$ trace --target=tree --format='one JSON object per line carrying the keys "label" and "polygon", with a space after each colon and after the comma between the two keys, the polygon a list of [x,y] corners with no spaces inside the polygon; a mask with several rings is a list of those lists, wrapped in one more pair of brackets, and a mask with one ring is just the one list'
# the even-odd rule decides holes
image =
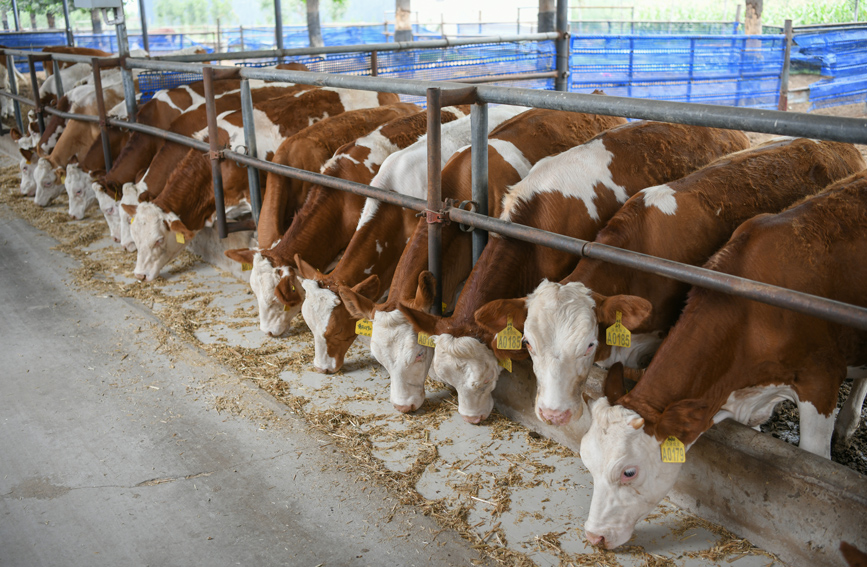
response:
{"label": "tree", "polygon": [[537,31],[540,32],[551,32],[555,31],[555,19],[556,11],[555,0],[539,0],[538,5],[539,6],[538,10]]}
{"label": "tree", "polygon": [[762,33],[762,20],[763,0],[746,0],[746,5],[744,27],[745,34],[750,35],[757,35]]}
{"label": "tree", "polygon": [[322,47],[324,44],[321,32],[319,8],[319,0],[306,0],[306,7],[308,34],[310,47]]}
{"label": "tree", "polygon": [[157,0],[155,8],[155,14],[157,22],[162,25],[200,25],[206,23],[215,24],[218,18],[224,21],[236,18],[230,0]]}
{"label": "tree", "polygon": [[411,23],[411,17],[410,0],[396,0],[395,9],[395,42],[404,42],[413,41],[413,37]]}

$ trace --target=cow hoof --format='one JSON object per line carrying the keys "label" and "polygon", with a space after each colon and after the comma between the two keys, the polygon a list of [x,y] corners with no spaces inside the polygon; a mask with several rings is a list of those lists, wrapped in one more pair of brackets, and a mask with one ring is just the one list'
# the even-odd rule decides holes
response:
{"label": "cow hoof", "polygon": [[464,420],[468,423],[476,425],[480,424],[483,420],[485,416],[462,416]]}
{"label": "cow hoof", "polygon": [[414,411],[418,408],[416,406],[412,404],[408,405],[400,405],[394,404],[394,408],[401,413],[409,413]]}
{"label": "cow hoof", "polygon": [[326,374],[331,374],[335,371],[332,370],[319,368],[314,366],[314,371],[318,373]]}
{"label": "cow hoof", "polygon": [[135,278],[141,281],[145,281],[146,275],[144,274],[134,274]]}

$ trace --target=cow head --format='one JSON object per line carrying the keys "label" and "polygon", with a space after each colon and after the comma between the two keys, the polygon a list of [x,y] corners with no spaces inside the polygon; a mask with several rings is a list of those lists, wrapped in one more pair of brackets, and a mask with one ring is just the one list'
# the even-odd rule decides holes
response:
{"label": "cow head", "polygon": [[592,474],[594,487],[589,515],[585,525],[587,539],[593,544],[613,549],[628,541],[631,537],[636,523],[649,514],[667,494],[674,484],[683,465],[676,463],[663,463],[661,456],[661,440],[672,434],[682,440],[688,449],[690,440],[685,437],[685,432],[703,410],[692,401],[678,402],[669,406],[658,418],[654,427],[649,426],[640,414],[621,405],[612,405],[614,396],[619,396],[623,391],[621,387],[611,387],[612,380],[622,383],[622,366],[618,364],[609,372],[605,388],[607,396],[590,404],[592,419],[591,427],[582,439],[580,453],[583,463]]}
{"label": "cow head", "polygon": [[111,196],[107,194],[99,183],[93,183],[91,187],[95,195],[100,208],[109,227],[111,236],[115,242],[120,243],[120,218],[119,214],[120,206],[118,202]]}
{"label": "cow head", "polygon": [[[342,303],[337,291],[337,285],[296,255],[295,261],[300,277],[300,283],[306,294],[302,304],[302,314],[313,335],[314,341],[314,367],[318,372],[331,373],[341,369],[346,352],[356,338],[355,327],[357,320],[352,317]],[[377,275],[372,275],[351,290],[368,299],[373,299],[378,294],[380,285]]]}
{"label": "cow head", "polygon": [[[424,384],[433,361],[434,349],[418,344],[418,336],[412,325],[400,310],[377,310],[372,300],[345,286],[339,286],[339,294],[349,314],[356,319],[366,318],[372,321],[372,336],[370,342],[370,350],[379,363],[386,369],[390,376],[390,399],[395,408],[403,414],[419,409],[425,400],[425,389]],[[419,276],[419,283],[415,298],[410,305],[415,309],[426,312],[433,305],[434,291],[434,279],[428,271]]]}
{"label": "cow head", "polygon": [[251,265],[250,284],[252,290],[257,299],[261,331],[273,337],[281,336],[287,331],[292,320],[298,311],[286,311],[276,291],[282,279],[286,279],[292,292],[296,292],[297,288],[294,274],[286,267],[275,268],[270,260],[258,250],[252,249],[235,249],[224,252],[226,256],[240,263]]}
{"label": "cow head", "polygon": [[416,332],[425,332],[435,340],[434,356],[432,365],[433,373],[437,378],[455,387],[458,394],[458,411],[468,423],[477,424],[486,419],[492,410],[494,404],[492,394],[501,369],[494,354],[484,343],[472,336],[455,336],[444,318],[401,305],[399,308],[410,322]]}
{"label": "cow head", "polygon": [[146,184],[142,183],[125,183],[123,186],[123,192],[120,203],[119,215],[120,245],[130,252],[136,251],[136,243],[131,232],[131,226],[134,216],[129,214],[129,209],[122,205],[128,205],[135,207],[139,202],[139,197],[147,188]]}
{"label": "cow head", "polygon": [[36,167],[32,161],[34,153],[30,148],[25,150],[20,150],[22,156],[19,162],[19,166],[21,171],[21,175],[20,194],[30,196],[35,196],[36,188],[36,183],[34,177],[34,172]]}
{"label": "cow head", "polygon": [[158,277],[161,269],[182,251],[195,234],[187,228],[175,213],[164,211],[154,203],[144,202],[137,205],[121,204],[124,209],[134,220],[130,226],[131,233],[138,251],[134,273],[135,277],[144,281],[151,281]]}
{"label": "cow head", "polygon": [[78,220],[82,219],[89,208],[96,203],[96,196],[92,188],[93,180],[90,174],[82,170],[76,161],[68,164],[66,168],[65,188],[69,199],[69,214],[71,218]]}
{"label": "cow head", "polygon": [[35,203],[40,206],[44,207],[50,204],[52,200],[64,192],[64,188],[65,169],[54,166],[48,158],[40,158],[34,171],[34,180],[36,185],[34,199]]}

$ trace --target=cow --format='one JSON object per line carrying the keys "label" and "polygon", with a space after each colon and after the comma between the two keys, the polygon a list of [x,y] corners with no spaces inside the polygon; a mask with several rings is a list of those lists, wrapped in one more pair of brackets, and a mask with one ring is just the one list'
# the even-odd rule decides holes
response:
{"label": "cow", "polygon": [[[638,520],[646,516],[673,486],[690,447],[715,423],[730,418],[752,427],[767,420],[778,402],[789,399],[798,405],[800,417],[800,448],[829,459],[839,387],[848,374],[860,381],[867,381],[867,332],[792,311],[706,289],[691,289],[684,311],[635,387],[626,394],[618,364],[611,368],[605,383],[605,395],[590,405],[592,425],[581,441],[581,458],[593,476],[594,490],[585,529],[588,541],[611,550],[629,540]],[[867,308],[867,265],[862,261],[867,244],[867,172],[861,171],[778,214],[761,214],[740,225],[727,244],[704,265],[710,269]],[[857,410],[840,416],[858,420],[863,397],[850,396],[845,403]],[[662,460],[663,441],[683,458]],[[835,429],[846,431],[850,426],[839,419]]]}
{"label": "cow", "polygon": [[[356,337],[355,322],[342,304],[338,292],[338,285],[356,286],[355,291],[370,299],[376,299],[381,291],[389,285],[398,261],[418,222],[415,211],[367,198],[356,231],[334,270],[326,276],[318,272],[296,254],[296,262],[305,296],[302,306],[302,314],[314,336],[314,369],[320,372],[332,373],[340,369],[346,352]],[[425,137],[414,144],[388,157],[371,183],[373,187],[421,198],[426,196],[428,163],[427,138]],[[465,117],[441,126],[441,167],[445,165],[452,155],[471,142],[471,117]],[[491,109],[487,122],[488,132],[502,123],[525,111],[525,107],[502,106]]]}
{"label": "cow", "polygon": [[[211,170],[202,154],[191,149],[166,184],[171,190],[168,194],[164,191],[151,203],[142,203],[139,208],[146,213],[137,217],[140,222],[131,224],[131,230],[138,252],[135,274],[137,278],[150,281],[157,277],[161,268],[182,250],[186,241],[190,240],[205,224],[215,212],[211,182]],[[314,122],[346,111],[399,103],[397,94],[330,88],[326,87],[296,94],[285,95],[256,105],[254,111],[258,151],[268,159],[285,139]],[[249,193],[246,171],[234,162],[222,162],[226,206],[240,205],[244,192]],[[242,142],[242,117],[240,111],[228,111],[219,116],[222,148]],[[170,232],[184,236],[171,239],[167,245],[165,235]],[[123,205],[128,214],[135,215],[135,207]],[[194,135],[203,138],[208,134],[206,129]]]}
{"label": "cow", "polygon": [[[584,240],[591,240],[627,199],[644,188],[672,181],[702,167],[720,156],[743,147],[743,133],[708,128],[653,122],[635,122],[603,132],[586,143],[555,156],[540,160],[526,177],[505,195],[500,219]],[[459,412],[469,423],[478,424],[488,416],[493,407],[492,392],[501,368],[496,355],[489,346],[495,336],[475,322],[475,312],[493,300],[523,297],[545,279],[563,279],[579,260],[574,255],[539,245],[495,235],[489,242],[465,284],[452,317],[439,317],[403,304],[398,307],[417,331],[433,336],[436,343],[432,368],[437,377],[458,390]],[[497,322],[500,330],[506,329],[508,320]]]}
{"label": "cow", "polygon": [[[44,152],[49,152],[53,149],[65,127],[65,119],[58,116],[52,116],[41,135],[39,133],[34,110],[28,113],[28,135],[23,135],[13,128],[9,134],[18,146],[21,157],[19,163],[21,178],[20,193],[29,196],[35,196],[36,184],[33,176],[36,164],[34,163],[38,157],[35,148],[40,147]],[[70,108],[69,99],[65,96],[58,101],[57,108],[63,112],[68,112]]]}
{"label": "cow", "polygon": [[[286,139],[277,150],[272,159],[273,163],[318,173],[326,162],[331,159],[339,148],[366,135],[387,122],[419,112],[420,108],[413,104],[401,103],[393,105],[350,111],[317,122]],[[301,208],[313,183],[272,173],[268,176],[257,228],[258,248],[268,248],[281,237],[289,227],[296,211]]]}
{"label": "cow", "polygon": [[[105,173],[105,155],[101,135],[93,143],[81,162],[74,156],[66,166],[65,187],[68,197],[68,213],[71,219],[78,220],[82,219],[88,209],[97,204],[97,197],[93,187],[93,176]],[[130,137],[130,132],[111,128],[107,130],[109,142],[109,149],[112,159],[116,158]],[[125,117],[125,103],[121,103],[122,113]]]}
{"label": "cow", "polygon": [[[509,316],[524,325],[517,325],[532,358],[537,382],[535,411],[540,420],[555,425],[565,425],[572,417],[580,418],[585,410],[581,393],[593,362],[606,369],[619,360],[630,368],[644,368],[681,312],[689,286],[665,277],[640,272],[611,263],[585,258],[580,261],[573,272],[559,284],[545,281],[526,299],[500,300],[481,309],[476,320],[490,332],[497,332],[497,322]],[[833,142],[817,142],[801,138],[776,141],[721,158],[704,168],[672,183],[644,189],[628,201],[597,236],[596,243],[699,266],[721,247],[740,224],[757,214],[779,212],[801,198],[817,193],[831,183],[864,168],[864,161],[855,146]],[[615,324],[617,311],[622,314],[622,325],[632,332],[630,348],[607,346],[605,339],[606,329]]]}
{"label": "cow", "polygon": [[[303,289],[295,283],[294,256],[302,253],[309,263],[318,269],[326,269],[348,243],[355,231],[365,200],[362,196],[315,185],[287,231],[280,240],[266,249],[238,249],[226,251],[226,255],[235,261],[252,265],[250,285],[258,300],[260,329],[271,336],[278,336],[285,333],[291,320],[300,312]],[[370,183],[383,161],[391,154],[414,143],[427,132],[427,112],[421,112],[384,124],[366,136],[340,148],[322,168],[321,173],[333,177],[364,184]],[[445,124],[468,114],[469,107],[443,107],[440,120]]]}
{"label": "cow", "polygon": [[[433,292],[428,293],[422,281],[423,293],[418,294],[419,276],[428,266],[427,222],[423,219],[413,223],[415,230],[397,265],[386,301],[378,304],[342,284],[338,290],[348,315],[347,326],[364,317],[372,321],[371,352],[393,377],[390,399],[398,411],[407,412],[417,409],[424,398],[411,398],[418,389],[407,392],[402,388],[405,383],[422,388],[432,360],[433,351],[418,344],[417,335],[398,308],[399,301],[411,302],[417,309],[426,310],[432,305],[426,302]],[[522,113],[493,129],[488,140],[488,214],[499,217],[502,198],[508,187],[517,183],[529,173],[530,168],[542,158],[559,153],[587,141],[601,131],[627,122],[622,118],[540,109],[533,109]],[[466,279],[472,267],[470,236],[453,223],[442,227],[442,247],[448,262],[444,264],[443,296],[451,305],[458,283]],[[472,150],[466,148],[453,157],[442,171],[442,196],[459,202],[472,199]],[[380,209],[389,209],[390,205],[380,205]],[[415,356],[407,358],[407,352],[414,352]]]}

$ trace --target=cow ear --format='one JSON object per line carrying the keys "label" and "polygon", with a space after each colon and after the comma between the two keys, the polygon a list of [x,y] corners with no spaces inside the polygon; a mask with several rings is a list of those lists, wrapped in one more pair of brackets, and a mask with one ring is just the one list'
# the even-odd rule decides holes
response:
{"label": "cow ear", "polygon": [[178,233],[183,235],[185,241],[188,242],[194,238],[195,234],[187,228],[185,224],[180,220],[174,220],[169,224],[169,229],[173,232]]}
{"label": "cow ear", "polygon": [[137,209],[137,205],[123,204],[121,206],[128,215],[132,217],[136,215]]}
{"label": "cow ear", "polygon": [[29,164],[33,159],[34,150],[32,149],[20,149],[20,154],[21,152],[22,157],[24,157]]}
{"label": "cow ear", "polygon": [[16,142],[23,137],[21,133],[15,128],[12,128],[10,131],[11,138]]}
{"label": "cow ear", "polygon": [[429,335],[433,335],[437,334],[436,330],[437,324],[441,317],[430,314],[424,311],[417,310],[399,303],[398,308],[406,317],[416,332],[423,332]]}
{"label": "cow ear", "polygon": [[596,303],[596,310],[597,322],[601,325],[607,327],[616,323],[616,311],[621,311],[623,326],[630,330],[639,329],[649,318],[652,311],[652,305],[645,299],[637,296],[627,295],[604,296],[595,292],[591,295]]}
{"label": "cow ear", "polygon": [[286,277],[281,278],[276,287],[274,292],[276,297],[285,305],[290,306],[296,305],[304,301],[298,290],[300,288],[295,285],[295,277],[290,270],[290,275]]}
{"label": "cow ear", "polygon": [[435,295],[436,281],[434,275],[429,271],[425,270],[419,274],[416,295],[410,306],[418,310],[428,312],[434,303]]}
{"label": "cow ear", "polygon": [[603,385],[603,392],[609,403],[613,406],[626,392],[624,381],[623,363],[617,362],[609,368],[606,378]]}
{"label": "cow ear", "polygon": [[302,279],[320,281],[323,275],[301,258],[297,253],[294,257],[295,262],[298,269],[298,273]]}
{"label": "cow ear", "polygon": [[476,322],[484,329],[493,334],[500,333],[506,326],[511,317],[513,327],[523,332],[524,324],[527,316],[526,299],[524,298],[497,300],[489,302],[477,310],[474,315]]}
{"label": "cow ear", "polygon": [[372,300],[356,292],[351,288],[341,285],[338,288],[338,292],[347,310],[353,318],[361,319],[364,318],[372,320],[375,314],[375,305]]}
{"label": "cow ear", "polygon": [[74,154],[68,161],[67,163],[70,164],[78,164],[79,162],[78,156]]}
{"label": "cow ear", "polygon": [[656,425],[655,431],[657,439],[662,440],[673,435],[685,444],[690,444],[712,425],[712,419],[708,417],[709,404],[705,401],[700,399],[684,399],[671,404],[661,413]]}
{"label": "cow ear", "polygon": [[224,252],[225,256],[239,263],[252,265],[255,252],[254,250],[248,248],[246,249],[231,249]]}
{"label": "cow ear", "polygon": [[380,288],[380,282],[379,277],[375,274],[371,274],[370,276],[352,288],[356,293],[369,299],[374,300],[378,296]]}

